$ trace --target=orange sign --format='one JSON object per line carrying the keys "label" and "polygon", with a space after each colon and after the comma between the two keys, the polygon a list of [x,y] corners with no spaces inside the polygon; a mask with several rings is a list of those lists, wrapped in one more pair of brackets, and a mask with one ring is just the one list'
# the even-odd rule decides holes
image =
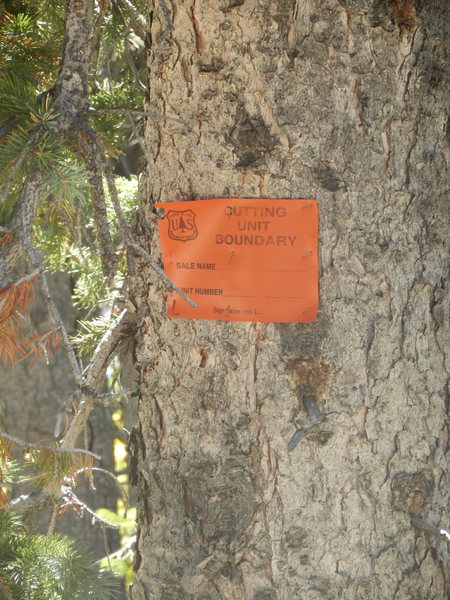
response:
{"label": "orange sign", "polygon": [[159,224],[165,274],[198,306],[194,308],[175,291],[168,294],[168,316],[178,318],[270,322],[307,322],[316,319],[318,304],[318,212],[316,200],[291,199],[241,199],[229,198],[161,203],[154,206],[164,209],[164,215]]}

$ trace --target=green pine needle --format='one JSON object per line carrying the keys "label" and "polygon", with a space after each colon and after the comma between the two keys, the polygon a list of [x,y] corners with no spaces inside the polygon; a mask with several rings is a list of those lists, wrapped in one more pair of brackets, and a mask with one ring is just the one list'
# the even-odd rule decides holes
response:
{"label": "green pine needle", "polygon": [[0,73],[0,124],[11,118],[23,119],[29,117],[31,111],[38,111],[37,95],[34,85],[28,80],[23,77],[8,72]]}
{"label": "green pine needle", "polygon": [[91,556],[85,552],[72,540],[59,534],[47,536],[31,534],[17,516],[13,513],[0,508],[0,598],[18,600],[112,600],[117,590],[117,581],[111,573],[96,566]]}
{"label": "green pine needle", "polygon": [[92,356],[93,352],[106,331],[112,326],[115,318],[112,314],[107,316],[101,316],[88,321],[78,321],[78,331],[76,335],[71,338],[71,340],[77,347],[81,355]]}

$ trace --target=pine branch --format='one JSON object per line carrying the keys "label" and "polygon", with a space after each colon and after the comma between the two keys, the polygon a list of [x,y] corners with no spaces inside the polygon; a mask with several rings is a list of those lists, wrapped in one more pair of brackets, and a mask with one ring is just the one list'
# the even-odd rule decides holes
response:
{"label": "pine branch", "polygon": [[73,127],[78,128],[79,120],[88,109],[88,84],[92,37],[93,15],[93,0],[68,0],[66,6],[64,55],[56,86],[56,94],[57,98],[55,104],[59,113],[58,129],[62,133],[68,133]]}
{"label": "pine branch", "polygon": [[147,262],[160,276],[163,280],[169,290],[176,292],[195,309],[199,306],[191,299],[179,288],[176,285],[165,273],[148,252],[135,242],[131,242],[129,245],[135,252],[141,255]]}
{"label": "pine branch", "polygon": [[[112,283],[116,263],[106,208],[106,201],[103,186],[103,152],[98,154],[97,134],[87,126],[89,59],[91,55],[92,19],[93,0],[68,0],[65,23],[65,44],[63,60],[55,89],[55,103],[56,119],[50,136],[59,137],[70,149],[74,139],[78,141],[88,171],[95,221],[105,277]],[[100,391],[108,365],[136,320],[129,310],[125,309],[105,334],[95,350],[92,360],[83,373],[69,339],[63,322],[50,294],[45,274],[41,273],[40,282],[48,309],[59,331],[79,389],[80,402],[60,445],[53,449],[16,438],[16,443],[23,442],[23,446],[54,452],[80,452],[74,447],[81,433],[86,430],[87,421],[95,402],[110,402],[115,395],[104,395]],[[7,227],[13,234],[13,241],[1,246],[3,264],[0,269],[3,278],[14,269],[21,254],[25,251],[35,268],[40,272],[44,269],[30,241],[31,232],[42,198],[42,175],[36,168],[25,180]],[[52,494],[38,492],[23,496],[9,503],[11,509],[21,514],[54,504],[61,492],[53,490]],[[117,196],[114,196],[115,209],[124,232],[129,230]],[[25,150],[16,163],[15,175],[24,163],[26,155]],[[111,187],[112,175],[108,174],[107,180]],[[8,181],[8,191],[12,184]],[[79,502],[73,494],[72,499]],[[94,454],[84,450],[85,454]]]}
{"label": "pine branch", "polygon": [[34,448],[38,450],[45,450],[58,453],[67,453],[67,452],[75,454],[75,453],[89,456],[100,461],[101,457],[100,456],[88,450],[73,447],[69,448],[70,447],[49,446],[44,444],[33,442],[29,442],[5,432],[0,432],[0,438],[4,438],[24,448]]}
{"label": "pine branch", "polygon": [[[90,148],[96,157],[103,157],[103,161],[101,167],[107,183],[112,203],[117,217],[123,233],[125,245],[144,257],[149,264],[158,274],[163,280],[169,290],[175,291],[194,308],[197,308],[197,304],[192,300],[180,289],[176,285],[165,273],[164,271],[151,256],[151,255],[142,248],[133,238],[130,227],[124,215],[120,204],[120,200],[114,180],[111,168],[105,157],[104,149],[98,137],[92,135]],[[97,161],[94,169],[99,169],[100,167]],[[96,170],[96,176],[100,179],[100,174]]]}
{"label": "pine branch", "polygon": [[79,516],[83,517],[86,512],[91,518],[91,523],[94,524],[98,523],[104,527],[115,529],[119,529],[117,525],[101,517],[91,509],[90,509],[88,505],[83,502],[78,498],[70,487],[63,487],[62,494],[63,492],[61,509],[68,507],[75,508]]}
{"label": "pine branch", "polygon": [[110,405],[113,401],[123,397],[125,398],[129,397],[131,392],[127,390],[122,390],[119,392],[110,393],[108,392],[100,392],[91,386],[87,385],[82,385],[80,391],[84,394],[92,398],[97,402],[101,404],[106,407]]}
{"label": "pine branch", "polygon": [[11,242],[3,247],[0,256],[0,270],[5,278],[13,271],[18,261],[23,250],[23,246],[21,236],[24,234],[29,237],[32,225],[35,220],[40,201],[42,179],[41,175],[36,169],[25,179],[11,217],[7,225],[7,229],[14,234]]}
{"label": "pine branch", "polygon": [[77,470],[73,475],[74,480],[79,474],[86,472],[88,469],[92,472],[96,472],[101,473],[106,475],[113,480],[116,484],[124,501],[125,505],[125,515],[127,511],[129,499],[121,483],[117,477],[112,472],[102,468],[96,467],[84,467]]}
{"label": "pine branch", "polygon": [[[83,373],[84,384],[98,390],[102,384],[106,370],[110,362],[130,328],[134,323],[134,319],[128,309],[124,309],[104,335],[97,347],[90,363]],[[79,436],[84,429],[95,402],[93,397],[82,394],[78,407],[78,412],[74,417],[61,443],[61,448],[66,448],[75,444]]]}
{"label": "pine branch", "polygon": [[81,368],[79,364],[73,347],[71,343],[66,329],[64,323],[54,302],[49,288],[42,263],[38,259],[37,254],[26,236],[22,234],[22,239],[30,260],[33,265],[42,271],[39,280],[45,301],[50,314],[54,321],[61,335],[62,343],[68,357],[76,383],[80,381]]}
{"label": "pine branch", "polygon": [[43,271],[44,266],[40,265],[37,269],[36,267],[32,272],[28,273],[21,277],[15,280],[14,283],[15,285],[19,285],[24,282],[27,282],[32,281],[38,277]]}
{"label": "pine branch", "polygon": [[[146,85],[140,80],[139,74],[135,64],[130,50],[129,41],[129,28],[128,24],[123,17],[121,9],[117,2],[113,0],[113,2],[116,8],[121,15],[125,26],[124,44],[125,46],[125,57],[129,67],[134,76],[135,80],[145,93],[147,89]],[[145,39],[145,33],[144,36]]]}
{"label": "pine branch", "polygon": [[31,147],[35,141],[37,137],[37,133],[33,134],[35,135],[30,136],[25,146],[21,151],[17,157],[8,175],[8,178],[5,183],[2,187],[1,193],[3,202],[6,202],[12,185],[15,177],[17,173],[21,167]]}
{"label": "pine branch", "polygon": [[[67,537],[57,534],[45,536],[34,534],[17,515],[5,510],[0,510],[0,525],[2,548],[0,555],[0,597],[7,599],[29,599],[40,600],[68,598],[108,600],[117,584],[108,572],[98,567],[96,563],[92,564],[93,557]],[[115,525],[93,514],[93,518],[101,523],[103,527]],[[72,500],[73,508],[80,510],[83,503],[76,498]],[[56,518],[56,512],[54,511],[51,528]]]}
{"label": "pine branch", "polygon": [[46,492],[38,491],[34,491],[28,494],[24,494],[10,501],[6,508],[15,513],[22,516],[42,510],[54,505],[55,501],[54,497]]}
{"label": "pine branch", "polygon": [[[108,162],[104,159],[103,164],[103,168],[113,206],[124,236],[124,242],[127,247],[132,249],[137,253],[144,257],[149,264],[158,274],[163,280],[170,291],[174,290],[194,308],[197,308],[197,304],[178,288],[174,282],[166,275],[164,271],[157,263],[150,254],[143,249],[133,238],[129,224],[124,215],[120,204],[120,200],[114,180],[111,168]],[[100,155],[105,156],[102,146],[98,143],[98,151]]]}
{"label": "pine branch", "polygon": [[[140,16],[134,7],[132,3],[128,0],[120,0],[120,2],[124,7],[127,12],[130,19],[130,23],[133,30],[136,35],[145,43],[146,37],[146,32],[144,27],[141,23],[139,19]],[[120,11],[122,18],[124,18],[118,2],[114,2]]]}
{"label": "pine branch", "polygon": [[113,284],[115,266],[116,262],[106,207],[106,200],[103,187],[102,170],[102,158],[97,149],[97,135],[94,131],[90,129],[86,140],[84,135],[79,135],[78,139],[88,174],[89,181],[91,185],[92,204],[99,243],[102,262],[102,269],[105,277],[111,288]]}
{"label": "pine branch", "polygon": [[102,37],[104,20],[109,11],[110,5],[110,0],[105,0],[99,3],[98,8],[98,14],[96,18],[95,23],[93,27],[93,36],[91,53],[90,58],[90,68],[91,74],[95,76],[97,69],[99,53],[100,49],[100,45]]}
{"label": "pine branch", "polygon": [[56,521],[58,513],[58,510],[56,506],[53,510],[51,518],[47,532],[47,536],[53,535],[56,524]]}
{"label": "pine branch", "polygon": [[20,119],[11,117],[3,123],[4,124],[0,126],[0,144],[1,142],[2,144],[4,139],[12,129],[19,123]]}
{"label": "pine branch", "polygon": [[51,295],[45,274],[42,272],[40,279],[39,279],[45,302],[46,302],[49,312],[53,319],[61,335],[63,346],[67,355],[76,381],[79,380],[81,369],[72,345],[70,342],[68,334],[58,310]]}
{"label": "pine branch", "polygon": [[57,349],[59,345],[60,337],[59,331],[57,328],[53,328],[39,334],[35,337],[28,341],[27,344],[29,351],[28,355],[34,353],[38,355],[40,354],[45,356],[47,364],[49,364],[48,355],[53,342],[53,348]]}
{"label": "pine branch", "polygon": [[[7,287],[11,290],[13,288],[19,288],[22,283],[32,283],[38,276],[41,272],[41,269],[36,269],[28,274],[15,280],[13,283],[6,286],[0,286],[0,292],[4,292],[2,288]],[[8,314],[4,315],[2,313],[9,296],[5,294],[3,300],[0,296],[0,323],[5,320],[10,316],[10,312],[8,310]],[[26,298],[22,298],[21,307],[23,309],[23,304],[27,302]],[[15,309],[17,303],[11,308]],[[0,284],[3,282],[0,278]]]}

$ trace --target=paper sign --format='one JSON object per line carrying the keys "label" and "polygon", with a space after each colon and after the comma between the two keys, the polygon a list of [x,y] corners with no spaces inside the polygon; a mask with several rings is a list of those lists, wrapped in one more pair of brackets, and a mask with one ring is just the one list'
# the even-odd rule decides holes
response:
{"label": "paper sign", "polygon": [[318,213],[316,200],[290,199],[241,199],[229,198],[161,203],[154,206],[164,209],[164,217],[158,222],[161,241],[165,274],[199,307],[193,308],[176,292],[168,293],[168,316],[178,318],[266,322],[312,322],[316,317],[318,305]]}

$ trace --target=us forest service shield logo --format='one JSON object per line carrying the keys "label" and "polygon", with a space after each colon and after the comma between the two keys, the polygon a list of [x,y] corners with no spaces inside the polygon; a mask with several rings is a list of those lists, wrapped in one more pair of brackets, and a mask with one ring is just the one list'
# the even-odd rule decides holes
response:
{"label": "us forest service shield logo", "polygon": [[171,239],[185,242],[197,238],[198,232],[195,221],[195,215],[192,210],[178,211],[172,211],[172,210],[167,213],[168,225],[168,234]]}

